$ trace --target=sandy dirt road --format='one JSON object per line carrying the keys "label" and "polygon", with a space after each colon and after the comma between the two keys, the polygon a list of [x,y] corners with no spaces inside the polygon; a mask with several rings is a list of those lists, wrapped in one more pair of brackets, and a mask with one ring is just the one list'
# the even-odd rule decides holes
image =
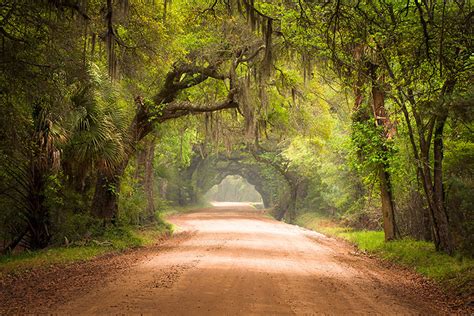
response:
{"label": "sandy dirt road", "polygon": [[56,308],[53,312],[75,314],[127,314],[131,313],[169,315],[221,315],[322,314],[437,314],[436,310],[430,302],[415,293],[409,282],[397,273],[378,264],[372,259],[355,254],[350,246],[314,232],[273,220],[259,211],[247,206],[220,206],[169,218],[179,228],[180,242],[171,240],[167,251],[148,256],[136,265],[116,276],[100,288],[93,288],[74,299]]}

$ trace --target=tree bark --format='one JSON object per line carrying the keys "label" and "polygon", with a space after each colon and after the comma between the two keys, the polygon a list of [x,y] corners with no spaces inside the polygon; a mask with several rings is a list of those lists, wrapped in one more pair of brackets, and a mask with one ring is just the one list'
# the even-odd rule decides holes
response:
{"label": "tree bark", "polygon": [[110,219],[112,222],[118,211],[118,206],[119,182],[117,177],[111,177],[107,175],[102,172],[99,172],[96,184],[94,196],[92,202],[92,214],[97,217],[103,219]]}
{"label": "tree bark", "polygon": [[271,152],[264,149],[261,145],[257,143],[253,147],[249,148],[252,155],[256,161],[266,164],[270,166],[281,175],[287,184],[288,188],[288,198],[281,198],[278,204],[277,209],[276,220],[282,220],[289,211],[290,219],[296,214],[299,189],[300,184],[306,181],[306,179],[293,170],[288,169],[287,161],[281,162],[271,160],[260,155],[263,152]]}
{"label": "tree bark", "polygon": [[366,119],[361,110],[364,98],[363,87],[364,81],[364,77],[370,77],[373,115],[377,126],[381,126],[383,130],[380,136],[384,143],[380,149],[382,153],[383,161],[377,166],[380,185],[380,192],[382,208],[383,222],[385,240],[388,241],[398,238],[398,231],[395,218],[395,207],[389,171],[388,173],[389,163],[386,158],[390,151],[385,144],[385,141],[391,138],[394,133],[394,129],[388,117],[385,107],[385,95],[383,87],[384,83],[383,77],[377,75],[378,65],[366,61],[364,57],[363,46],[359,45],[354,49],[353,54],[354,59],[358,67],[356,81],[354,87],[354,96],[355,96],[353,121],[362,122]]}

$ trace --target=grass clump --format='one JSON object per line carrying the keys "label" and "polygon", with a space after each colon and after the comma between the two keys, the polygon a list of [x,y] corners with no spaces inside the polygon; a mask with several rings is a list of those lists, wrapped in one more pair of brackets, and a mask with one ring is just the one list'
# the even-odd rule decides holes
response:
{"label": "grass clump", "polygon": [[355,244],[359,249],[376,255],[384,259],[410,267],[421,274],[435,280],[450,289],[454,289],[459,293],[468,292],[472,292],[473,288],[474,272],[474,259],[460,255],[450,256],[444,253],[437,252],[433,243],[423,241],[419,241],[409,238],[388,242],[384,242],[384,233],[380,231],[356,230],[350,228],[338,226],[334,220],[315,213],[305,213],[297,217],[296,224],[310,229],[318,231],[327,235],[341,238],[349,241]]}

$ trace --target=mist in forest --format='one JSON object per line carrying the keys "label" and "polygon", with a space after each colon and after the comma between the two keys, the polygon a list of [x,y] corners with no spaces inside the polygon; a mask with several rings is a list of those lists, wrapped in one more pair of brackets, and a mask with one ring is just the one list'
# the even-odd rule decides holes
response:
{"label": "mist in forest", "polygon": [[259,193],[255,190],[254,186],[248,183],[245,179],[240,176],[228,176],[223,179],[221,183],[212,187],[205,195],[206,200],[210,201],[223,202],[247,202],[262,203],[262,199]]}

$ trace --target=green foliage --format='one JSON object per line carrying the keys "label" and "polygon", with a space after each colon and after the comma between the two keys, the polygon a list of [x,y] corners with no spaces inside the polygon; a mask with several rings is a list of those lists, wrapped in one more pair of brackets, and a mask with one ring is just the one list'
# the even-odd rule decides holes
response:
{"label": "green foliage", "polygon": [[146,207],[147,203],[145,195],[142,188],[132,179],[127,179],[127,181],[123,181],[120,191],[119,204],[119,209],[118,220],[121,225],[138,225],[142,223],[142,219],[145,217]]}
{"label": "green foliage", "polygon": [[166,168],[175,163],[177,168],[182,168],[189,165],[194,154],[193,150],[193,146],[197,141],[197,131],[193,128],[196,121],[191,118],[188,119],[178,120],[164,124],[165,125],[159,127],[157,133],[161,134],[160,141],[160,145],[156,148],[155,161],[159,169],[161,165]]}
{"label": "green foliage", "polygon": [[383,127],[375,127],[375,123],[372,119],[365,122],[354,122],[352,125],[352,139],[353,149],[351,162],[356,170],[367,177],[367,182],[371,182],[370,178],[373,180],[374,173],[376,172],[379,165],[387,165],[392,160],[395,149],[391,140],[387,140],[383,135]]}
{"label": "green foliage", "polygon": [[473,170],[474,164],[474,144],[472,141],[460,140],[453,140],[446,143],[446,157],[445,161],[446,175],[446,195],[447,207],[453,229],[453,233],[460,250],[468,254],[474,254],[474,211],[474,195],[471,193],[474,192]]}
{"label": "green foliage", "polygon": [[52,243],[56,245],[60,245],[72,243],[82,243],[84,239],[89,239],[100,234],[103,228],[101,221],[86,213],[68,213],[64,214],[61,214],[61,219],[54,222],[54,238]]}
{"label": "green foliage", "polygon": [[85,86],[79,85],[71,96],[72,108],[70,115],[70,125],[69,129],[71,133],[70,140],[65,147],[65,159],[71,161],[75,172],[87,175],[87,171],[94,167],[106,170],[111,170],[121,162],[125,155],[125,137],[127,121],[125,114],[126,103],[121,92],[116,85],[112,85],[101,69],[96,64],[89,64],[90,84]]}

